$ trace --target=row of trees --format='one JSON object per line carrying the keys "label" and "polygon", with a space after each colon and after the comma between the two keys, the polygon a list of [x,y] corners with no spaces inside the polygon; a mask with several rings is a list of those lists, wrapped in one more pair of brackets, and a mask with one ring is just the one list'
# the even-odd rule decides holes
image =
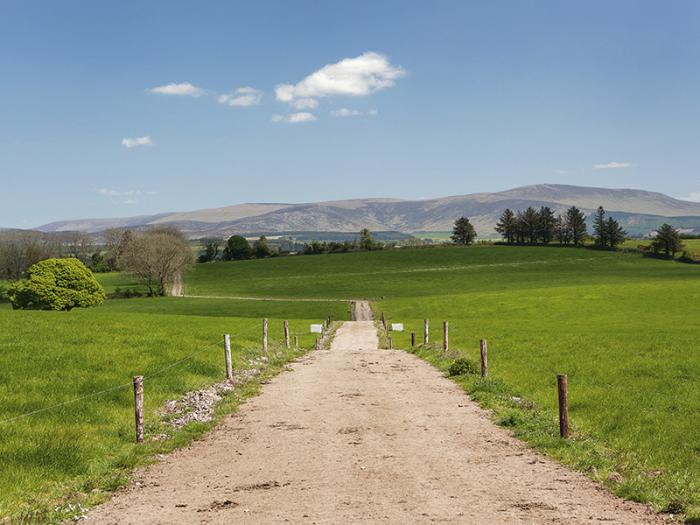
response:
{"label": "row of trees", "polygon": [[[553,242],[557,242],[562,245],[582,246],[588,237],[586,218],[585,214],[575,206],[571,206],[562,214],[556,214],[550,207],[543,206],[538,210],[530,206],[523,211],[514,212],[508,208],[503,212],[495,229],[508,244],[549,244]],[[616,220],[612,217],[606,217],[606,213],[603,207],[599,207],[594,216],[594,236],[595,244],[601,248],[614,248],[625,240],[626,233]]]}
{"label": "row of trees", "polygon": [[224,242],[221,238],[209,238],[201,239],[202,251],[198,258],[198,262],[210,262],[218,260],[243,260],[255,258],[265,258],[295,251],[307,255],[327,253],[336,253],[354,251],[367,251],[383,249],[385,244],[374,240],[371,233],[368,229],[362,229],[357,238],[350,241],[338,242],[334,241],[326,242],[313,241],[309,243],[297,243],[287,240],[280,240],[278,248],[273,248],[269,243],[266,237],[262,236],[251,244],[246,238],[239,235],[234,235]]}

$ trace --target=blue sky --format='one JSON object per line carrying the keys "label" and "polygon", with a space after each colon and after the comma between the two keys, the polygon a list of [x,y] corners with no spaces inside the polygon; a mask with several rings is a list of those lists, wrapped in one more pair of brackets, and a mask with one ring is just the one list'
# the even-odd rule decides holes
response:
{"label": "blue sky", "polygon": [[500,190],[537,182],[648,189],[700,201],[700,2],[591,1],[581,2],[429,1],[129,2],[3,0],[0,4],[0,227],[30,227],[59,219],[120,216],[221,206],[243,202],[294,202],[380,196],[417,198]]}

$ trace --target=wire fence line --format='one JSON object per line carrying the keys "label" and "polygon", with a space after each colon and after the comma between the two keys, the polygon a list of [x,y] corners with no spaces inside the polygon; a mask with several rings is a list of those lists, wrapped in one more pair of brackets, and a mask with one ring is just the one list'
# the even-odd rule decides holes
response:
{"label": "wire fence line", "polygon": [[[0,425],[11,423],[20,420],[42,413],[57,409],[65,406],[70,405],[109,393],[128,388],[133,386],[133,381],[128,381],[130,382],[117,385],[68,400],[45,407],[34,410],[8,418],[0,420]],[[155,371],[143,375],[144,380],[156,377],[171,369],[188,361],[205,351],[217,346],[221,346],[224,342],[224,338],[220,340],[200,348],[186,356]],[[297,336],[307,335],[307,332],[291,332],[290,336],[299,337]]]}

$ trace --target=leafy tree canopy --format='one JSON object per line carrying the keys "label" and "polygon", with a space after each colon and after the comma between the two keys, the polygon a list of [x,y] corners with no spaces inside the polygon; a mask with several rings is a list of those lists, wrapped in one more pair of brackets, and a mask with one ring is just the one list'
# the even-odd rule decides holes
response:
{"label": "leafy tree canopy", "polygon": [[80,260],[72,258],[61,259],[51,258],[36,263],[27,270],[27,278],[13,283],[8,290],[8,298],[14,309],[69,310],[75,307],[86,307],[95,306],[103,303],[105,299],[105,292],[92,273]]}

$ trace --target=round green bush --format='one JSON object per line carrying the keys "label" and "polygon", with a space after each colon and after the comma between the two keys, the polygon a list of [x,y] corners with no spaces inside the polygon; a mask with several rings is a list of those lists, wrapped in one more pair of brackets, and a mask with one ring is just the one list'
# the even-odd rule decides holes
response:
{"label": "round green bush", "polygon": [[63,259],[51,258],[35,264],[28,269],[27,278],[16,282],[9,286],[7,296],[14,309],[69,310],[75,307],[86,307],[95,306],[103,303],[105,299],[105,292],[90,270],[78,259],[68,258]]}

